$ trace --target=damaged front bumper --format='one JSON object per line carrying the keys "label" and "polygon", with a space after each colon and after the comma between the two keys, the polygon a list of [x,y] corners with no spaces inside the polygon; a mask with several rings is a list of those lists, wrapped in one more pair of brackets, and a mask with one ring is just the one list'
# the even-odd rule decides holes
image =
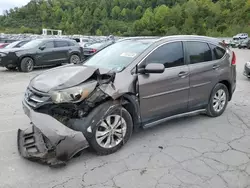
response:
{"label": "damaged front bumper", "polygon": [[80,151],[88,147],[88,143],[82,132],[72,130],[52,117],[46,114],[36,112],[27,105],[25,101],[23,101],[23,108],[25,113],[30,119],[32,123],[31,127],[25,130],[18,130],[18,135],[17,139],[19,152],[23,157],[31,160],[38,161],[49,164],[51,166],[64,164],[76,154]]}

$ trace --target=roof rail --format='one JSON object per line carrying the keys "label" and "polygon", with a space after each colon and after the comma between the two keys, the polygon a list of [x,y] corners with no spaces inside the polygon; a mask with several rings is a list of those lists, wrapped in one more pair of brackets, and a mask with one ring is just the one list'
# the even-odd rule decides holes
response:
{"label": "roof rail", "polygon": [[165,36],[158,39],[157,41],[159,41],[163,39],[168,39],[182,37],[192,37],[199,38],[208,39],[212,40],[210,39],[219,40],[216,38],[207,36],[195,35],[171,35],[169,36]]}
{"label": "roof rail", "polygon": [[157,39],[160,37],[156,36],[147,36],[149,37],[145,36],[147,37],[143,36],[145,37],[141,36],[143,37],[129,37],[123,38],[118,40],[118,42],[129,40],[136,39],[134,40],[139,39]]}

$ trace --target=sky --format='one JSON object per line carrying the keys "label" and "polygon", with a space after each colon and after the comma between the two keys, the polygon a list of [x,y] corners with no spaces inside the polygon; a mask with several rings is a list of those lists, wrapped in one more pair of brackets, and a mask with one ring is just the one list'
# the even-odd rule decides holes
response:
{"label": "sky", "polygon": [[6,10],[11,9],[9,8],[20,7],[25,5],[31,0],[0,0],[0,14],[3,14],[3,11]]}

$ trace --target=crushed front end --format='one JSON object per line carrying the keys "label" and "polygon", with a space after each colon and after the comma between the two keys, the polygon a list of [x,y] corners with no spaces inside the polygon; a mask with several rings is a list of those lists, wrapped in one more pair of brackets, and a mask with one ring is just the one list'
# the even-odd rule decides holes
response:
{"label": "crushed front end", "polygon": [[23,109],[26,115],[30,118],[32,126],[25,130],[18,130],[18,137],[17,135],[18,147],[19,153],[25,158],[35,161],[46,163],[52,166],[64,164],[76,154],[80,151],[88,147],[88,143],[82,132],[76,131],[71,129],[61,122],[57,119],[49,114],[49,111],[44,109],[49,109],[55,105],[50,102],[50,98],[45,94],[43,94],[34,90],[32,92],[29,88],[26,92],[25,97],[23,101]]}
{"label": "crushed front end", "polygon": [[53,165],[63,164],[70,159],[76,154],[89,146],[88,140],[93,138],[92,128],[97,124],[100,118],[98,114],[95,110],[98,106],[109,100],[113,102],[124,94],[130,92],[131,88],[130,85],[136,80],[131,76],[124,84],[124,76],[116,77],[116,73],[106,70],[100,70],[96,68],[77,65],[72,65],[48,71],[32,79],[30,84],[26,91],[23,102],[23,109],[26,115],[30,118],[32,125],[29,129],[18,131],[18,148],[20,153],[23,157]]}

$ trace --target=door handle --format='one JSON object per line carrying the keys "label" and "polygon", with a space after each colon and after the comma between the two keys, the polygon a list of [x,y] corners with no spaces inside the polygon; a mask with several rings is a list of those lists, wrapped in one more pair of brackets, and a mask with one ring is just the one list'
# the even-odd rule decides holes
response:
{"label": "door handle", "polygon": [[190,73],[186,72],[183,71],[179,73],[178,76],[182,78],[184,78],[188,76],[189,74]]}
{"label": "door handle", "polygon": [[216,70],[221,66],[219,65],[213,65],[213,69]]}

